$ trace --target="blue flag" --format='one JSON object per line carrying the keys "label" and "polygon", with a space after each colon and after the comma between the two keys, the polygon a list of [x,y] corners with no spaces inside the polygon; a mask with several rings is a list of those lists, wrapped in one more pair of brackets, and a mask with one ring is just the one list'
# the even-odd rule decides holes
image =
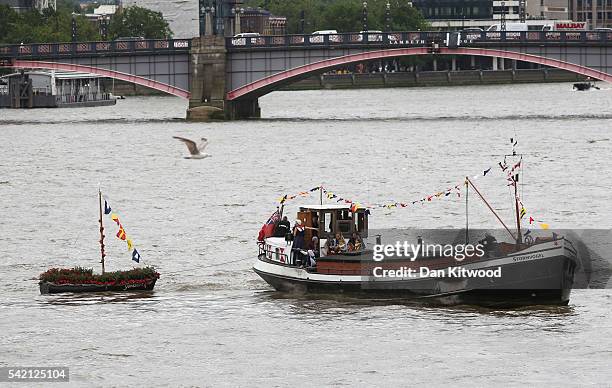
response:
{"label": "blue flag", "polygon": [[104,214],[106,215],[110,214],[112,210],[110,206],[108,204],[106,200],[104,202]]}
{"label": "blue flag", "polygon": [[136,249],[134,249],[132,253],[132,260],[136,262],[137,263],[141,262],[140,261],[141,256],[140,255]]}

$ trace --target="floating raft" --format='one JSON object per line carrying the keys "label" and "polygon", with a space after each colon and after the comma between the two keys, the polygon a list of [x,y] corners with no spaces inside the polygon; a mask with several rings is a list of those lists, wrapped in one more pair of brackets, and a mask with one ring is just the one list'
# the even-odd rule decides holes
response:
{"label": "floating raft", "polygon": [[119,271],[107,273],[101,275],[93,274],[93,270],[76,267],[72,269],[51,269],[39,276],[40,281],[39,284],[41,294],[68,293],[115,292],[152,291],[159,276],[153,267],[137,268],[127,271]]}

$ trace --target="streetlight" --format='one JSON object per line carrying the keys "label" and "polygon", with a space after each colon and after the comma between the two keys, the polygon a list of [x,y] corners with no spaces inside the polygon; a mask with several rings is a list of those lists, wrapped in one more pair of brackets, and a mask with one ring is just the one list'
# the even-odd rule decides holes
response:
{"label": "streetlight", "polygon": [[305,12],[306,11],[302,10],[300,12],[300,21],[299,32],[300,34],[304,34],[305,28]]}
{"label": "streetlight", "polygon": [[501,17],[500,30],[505,32],[506,30],[506,26],[505,7],[505,3],[503,0],[501,3],[501,9],[502,7],[501,13]]}
{"label": "streetlight", "polygon": [[110,16],[106,15],[102,15],[100,22],[101,24],[101,36],[104,41],[108,40],[108,26],[110,18]]}
{"label": "streetlight", "polygon": [[368,30],[368,22],[367,1],[363,1],[363,30],[367,32]]}
{"label": "streetlight", "polygon": [[71,28],[72,42],[76,42],[77,40],[77,24],[76,22],[75,13],[72,13]]}
{"label": "streetlight", "polygon": [[232,17],[234,18],[234,30],[233,35],[240,34],[241,32],[241,14],[243,14],[245,10],[244,9],[244,8],[233,7],[231,10]]}
{"label": "streetlight", "polygon": [[387,0],[386,7],[385,15],[386,21],[386,30],[388,33],[391,29],[391,6],[389,0]]}

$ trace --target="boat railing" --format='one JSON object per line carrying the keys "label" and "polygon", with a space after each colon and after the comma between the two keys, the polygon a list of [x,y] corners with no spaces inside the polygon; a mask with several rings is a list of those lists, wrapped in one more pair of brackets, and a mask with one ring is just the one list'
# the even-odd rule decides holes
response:
{"label": "boat railing", "polygon": [[258,258],[263,259],[269,261],[276,262],[287,265],[291,266],[295,266],[295,260],[294,255],[285,253],[280,247],[274,247],[274,249],[270,249],[273,247],[263,242],[258,242],[259,248]]}

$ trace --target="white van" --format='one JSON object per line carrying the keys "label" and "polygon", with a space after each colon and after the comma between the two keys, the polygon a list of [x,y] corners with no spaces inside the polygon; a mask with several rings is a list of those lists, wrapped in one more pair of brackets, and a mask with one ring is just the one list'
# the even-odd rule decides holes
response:
{"label": "white van", "polygon": [[251,44],[258,44],[262,39],[260,34],[255,32],[246,32],[248,33],[244,33],[236,34],[232,39],[232,44],[236,46],[242,46],[247,44],[247,39],[249,39]]}
{"label": "white van", "polygon": [[[506,23],[505,27],[505,31],[511,32],[515,32],[528,31],[528,25],[525,23]],[[497,32],[501,31],[501,24],[493,24],[485,31],[492,32]]]}
{"label": "white van", "polygon": [[340,36],[337,35],[339,31],[335,30],[320,30],[322,31],[317,31],[313,32],[311,37],[310,38],[310,42],[313,43],[323,43],[324,41],[324,36],[326,35],[330,35],[329,37],[329,41],[332,42],[339,42],[341,41]]}

